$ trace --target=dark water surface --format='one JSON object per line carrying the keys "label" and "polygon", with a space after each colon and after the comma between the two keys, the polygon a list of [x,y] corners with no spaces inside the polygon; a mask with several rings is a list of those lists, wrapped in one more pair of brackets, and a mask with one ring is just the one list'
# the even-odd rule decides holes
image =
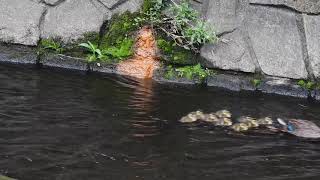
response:
{"label": "dark water surface", "polygon": [[222,109],[228,109],[237,116],[243,115],[304,118],[320,123],[320,105],[303,100],[286,97],[232,93],[224,90],[201,87],[190,87],[162,85],[150,82],[137,82],[109,76],[89,75],[69,72],[16,68],[0,64],[0,173],[23,180],[213,180],[246,180],[255,179],[259,180],[302,179],[320,179],[320,142],[311,142],[284,135],[247,135],[235,134],[225,129],[209,127],[204,125],[184,125],[177,122],[180,117],[193,110],[200,109],[210,112]]}

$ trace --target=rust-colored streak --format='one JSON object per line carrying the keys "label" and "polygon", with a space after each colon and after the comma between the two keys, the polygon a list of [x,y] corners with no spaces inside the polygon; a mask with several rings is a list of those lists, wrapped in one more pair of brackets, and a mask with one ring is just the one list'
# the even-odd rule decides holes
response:
{"label": "rust-colored streak", "polygon": [[134,56],[133,58],[120,63],[117,67],[117,70],[120,74],[129,76],[141,79],[145,79],[152,78],[154,70],[158,69],[160,65],[158,59],[156,55],[157,49],[156,42],[153,31],[150,27],[143,27],[138,33],[136,41],[134,48]]}

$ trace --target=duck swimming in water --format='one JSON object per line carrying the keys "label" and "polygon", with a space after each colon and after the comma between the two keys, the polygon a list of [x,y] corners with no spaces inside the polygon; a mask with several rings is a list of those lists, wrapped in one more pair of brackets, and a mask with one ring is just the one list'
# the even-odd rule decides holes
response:
{"label": "duck swimming in water", "polygon": [[259,127],[259,124],[257,120],[256,119],[249,116],[243,116],[239,118],[236,120],[240,123],[244,123],[245,124],[250,128],[255,128]]}
{"label": "duck swimming in water", "polygon": [[237,123],[233,125],[232,124],[231,129],[232,129],[237,132],[244,132],[249,130],[249,128],[247,124],[243,123]]}
{"label": "duck swimming in water", "polygon": [[198,110],[199,111],[192,112],[185,116],[180,119],[179,121],[183,123],[192,123],[197,121],[200,120],[204,119],[205,117],[204,113],[202,111]]}
{"label": "duck swimming in water", "polygon": [[228,126],[232,126],[233,123],[231,119],[229,118],[219,118],[218,121],[213,122],[214,125],[216,126],[220,126],[224,127]]}
{"label": "duck swimming in water", "polygon": [[278,118],[277,120],[282,127],[279,129],[282,131],[299,137],[308,138],[320,138],[320,128],[314,123],[310,121],[306,120],[292,119],[288,119],[286,120]]}
{"label": "duck swimming in water", "polygon": [[211,123],[219,121],[219,117],[214,113],[208,113],[210,114],[205,114],[204,118],[202,120],[206,122]]}
{"label": "duck swimming in water", "polygon": [[265,118],[261,118],[257,120],[258,124],[261,125],[272,125],[273,123],[273,122],[272,118],[268,117],[263,117]]}
{"label": "duck swimming in water", "polygon": [[231,118],[232,115],[230,111],[226,110],[219,110],[221,111],[217,111],[215,114],[220,118]]}
{"label": "duck swimming in water", "polygon": [[262,126],[261,132],[266,132],[266,130],[271,133],[276,133],[283,132],[288,133],[294,135],[298,137],[309,138],[320,138],[320,128],[316,124],[312,122],[307,120],[293,119],[277,119],[278,123],[274,123],[270,117],[266,117],[258,119],[253,118],[248,116],[243,116],[237,119],[238,123],[233,125],[231,118],[231,113],[227,110],[222,110],[215,113],[204,114],[202,111],[198,110],[199,111],[192,112],[178,120],[183,123],[191,123],[195,122],[199,120],[213,124],[215,126],[231,126],[231,130],[232,129],[237,132],[244,132],[254,128],[259,131]]}

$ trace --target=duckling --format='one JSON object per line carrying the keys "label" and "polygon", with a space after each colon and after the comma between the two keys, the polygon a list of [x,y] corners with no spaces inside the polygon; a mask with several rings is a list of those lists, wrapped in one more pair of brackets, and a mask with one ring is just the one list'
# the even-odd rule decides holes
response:
{"label": "duckling", "polygon": [[232,126],[233,124],[232,120],[229,118],[223,118],[224,124],[224,126]]}
{"label": "duckling", "polygon": [[206,122],[210,122],[210,123],[219,121],[219,118],[213,113],[209,113],[211,114],[205,114],[205,118],[203,119],[202,120]]}
{"label": "duckling", "polygon": [[213,122],[214,125],[217,126],[232,126],[233,122],[232,123],[231,119],[227,118],[219,118],[218,121]]}
{"label": "duckling", "polygon": [[189,114],[194,114],[198,120],[202,120],[205,119],[205,115],[202,111],[198,110],[196,112],[192,112]]}
{"label": "duckling", "polygon": [[255,121],[256,119],[249,116],[242,116],[238,118],[237,117],[237,121],[241,123],[245,123],[251,121]]}
{"label": "duckling", "polygon": [[192,114],[189,114],[183,117],[179,120],[181,123],[192,123],[197,121],[198,120],[197,117]]}
{"label": "duckling", "polygon": [[196,121],[201,119],[201,120],[205,118],[205,116],[203,112],[199,110],[198,111],[192,112],[185,116],[180,119],[179,121],[183,123],[191,123],[196,122]]}
{"label": "duckling", "polygon": [[232,129],[237,132],[243,132],[248,130],[250,128],[246,125],[248,124],[242,123],[238,123],[234,124],[232,127],[231,125],[231,129]]}
{"label": "duckling", "polygon": [[273,122],[272,118],[268,117],[263,117],[265,118],[261,118],[257,120],[258,124],[261,125],[272,125],[273,123]]}
{"label": "duckling", "polygon": [[258,124],[257,120],[250,120],[252,121],[248,121],[244,124],[247,124],[249,128],[255,128],[259,127],[259,122]]}
{"label": "duckling", "polygon": [[259,124],[257,120],[256,119],[249,116],[243,116],[237,119],[237,121],[241,123],[245,123],[249,128],[254,128],[259,127]]}
{"label": "duckling", "polygon": [[230,111],[226,110],[219,110],[221,111],[217,111],[215,114],[220,118],[231,118],[232,115]]}

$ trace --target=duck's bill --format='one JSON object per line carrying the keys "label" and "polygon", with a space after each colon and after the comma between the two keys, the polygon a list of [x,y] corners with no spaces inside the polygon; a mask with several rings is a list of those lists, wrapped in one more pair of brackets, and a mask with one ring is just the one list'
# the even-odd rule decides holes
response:
{"label": "duck's bill", "polygon": [[279,118],[277,118],[278,123],[284,126],[287,126],[287,124],[283,119]]}

